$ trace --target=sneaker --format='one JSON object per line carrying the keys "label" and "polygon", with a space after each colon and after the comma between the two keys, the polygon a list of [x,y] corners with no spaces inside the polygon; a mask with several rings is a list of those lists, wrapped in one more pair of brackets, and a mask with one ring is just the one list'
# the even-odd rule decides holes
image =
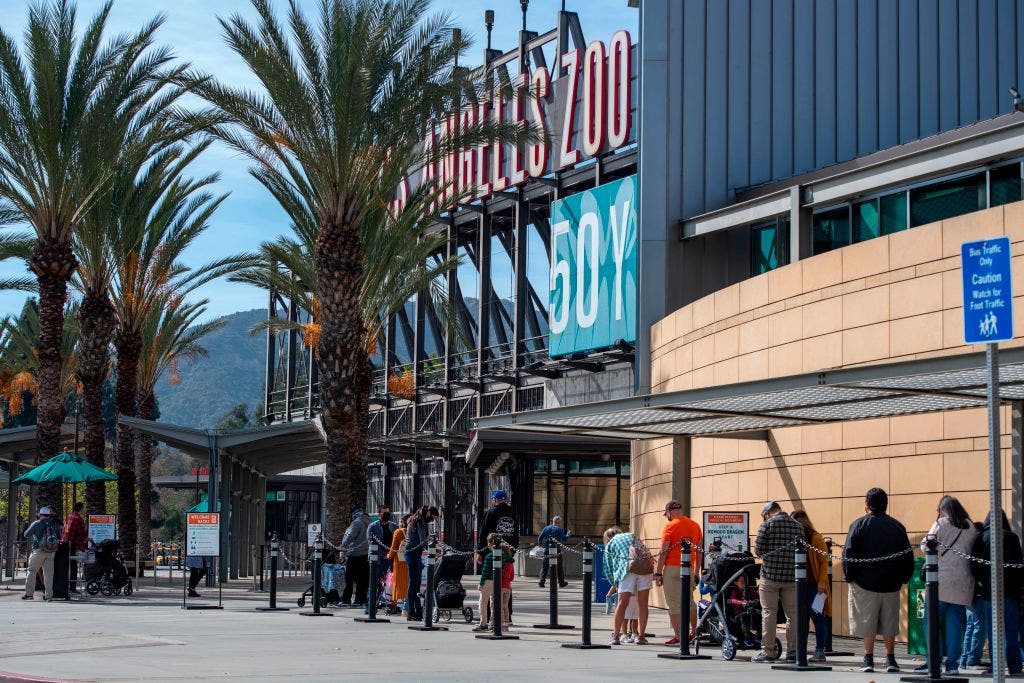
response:
{"label": "sneaker", "polygon": [[543,580],[538,582],[538,586],[541,588],[544,588],[545,586],[545,580],[544,582]]}
{"label": "sneaker", "polygon": [[188,594],[189,597],[201,597],[201,594],[197,592],[197,591],[193,589],[189,589]]}
{"label": "sneaker", "polygon": [[609,645],[620,645],[621,643],[620,638],[616,635],[609,640]]}
{"label": "sneaker", "polygon": [[823,652],[815,651],[812,655],[808,657],[808,662],[812,662],[816,663],[825,662],[826,658]]}
{"label": "sneaker", "polygon": [[560,583],[559,586],[561,588],[567,588],[569,584],[567,583],[569,582],[562,582],[564,583]]}
{"label": "sneaker", "polygon": [[677,645],[681,642],[680,641],[678,637],[674,637],[664,643],[664,645],[669,646]]}
{"label": "sneaker", "polygon": [[487,632],[491,630],[490,624],[485,623],[481,623],[471,630],[475,632]]}
{"label": "sneaker", "polygon": [[894,655],[892,654],[887,654],[886,659],[886,673],[896,673],[900,672],[900,667]]}
{"label": "sneaker", "polygon": [[929,668],[928,663],[926,662],[914,668],[913,671],[916,673],[920,673],[927,672]]}
{"label": "sneaker", "polygon": [[797,662],[797,657],[795,653],[788,653],[785,660],[787,664],[796,664]]}
{"label": "sneaker", "polygon": [[641,646],[649,644],[647,639],[646,638],[642,636],[638,636],[634,641],[635,646],[636,645],[641,645]]}
{"label": "sneaker", "polygon": [[21,600],[34,600],[34,596],[22,596]]}
{"label": "sneaker", "polygon": [[753,663],[770,663],[775,661],[775,658],[769,655],[765,651],[761,650],[752,657],[750,661]]}
{"label": "sneaker", "polygon": [[749,649],[756,648],[760,648],[760,643],[758,639],[751,637],[746,637],[743,642],[744,646]]}
{"label": "sneaker", "polygon": [[[944,673],[948,676],[958,676],[960,672],[958,668],[947,668]],[[1013,675],[1013,672],[1010,673]]]}
{"label": "sneaker", "polygon": [[861,667],[858,669],[862,672],[874,672],[874,660],[872,654],[865,654],[863,660]]}

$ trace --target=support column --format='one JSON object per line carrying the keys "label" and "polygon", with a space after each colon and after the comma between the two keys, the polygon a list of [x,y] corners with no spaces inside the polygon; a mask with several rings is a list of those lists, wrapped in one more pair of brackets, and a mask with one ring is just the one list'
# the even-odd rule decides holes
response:
{"label": "support column", "polygon": [[789,242],[788,246],[789,256],[788,263],[795,263],[800,260],[811,256],[812,246],[812,227],[813,223],[812,212],[810,208],[802,206],[802,187],[793,185],[790,189]]}
{"label": "support column", "polygon": [[241,525],[243,510],[242,490],[243,484],[243,469],[240,461],[233,461],[231,469],[231,503],[229,512],[230,520],[230,579],[239,579],[240,561],[242,552]]}
{"label": "support column", "polygon": [[674,437],[673,442],[673,492],[677,499],[681,503],[683,514],[690,517],[692,504],[691,485],[691,451],[692,441],[691,437]]}
{"label": "support column", "polygon": [[1024,450],[1024,402],[1014,400],[1011,404],[1011,490],[1011,506],[1008,515],[1012,529],[1019,537],[1024,526],[1024,484],[1021,479],[1024,474],[1024,463],[1022,463],[1022,450]]}
{"label": "support column", "polygon": [[238,539],[239,557],[237,563],[240,576],[250,576],[251,552],[249,526],[251,517],[250,508],[251,502],[250,481],[250,474],[247,466],[243,464],[240,466],[239,497],[239,530]]}
{"label": "support column", "polygon": [[18,531],[17,515],[20,486],[12,483],[19,474],[19,468],[18,463],[12,461],[9,465],[8,499],[7,508],[7,546],[5,550],[5,565],[3,569],[6,574],[13,578],[16,567],[15,560]]}
{"label": "support column", "polygon": [[231,461],[226,453],[221,449],[218,453],[219,475],[218,480],[220,502],[219,506],[220,518],[220,557],[218,569],[218,578],[221,583],[226,583],[228,579],[228,566],[230,562],[230,510],[231,498],[230,494],[231,488],[232,471]]}
{"label": "support column", "polygon": [[259,543],[262,544],[266,542],[266,514],[267,506],[266,502],[267,484],[267,479],[265,475],[259,473],[258,478],[258,503],[257,526],[257,538]]}
{"label": "support column", "polygon": [[[215,436],[208,436],[209,441],[208,452],[208,469],[207,500],[206,512],[213,512],[218,509],[219,493],[219,459],[217,450],[214,445]],[[211,565],[208,569],[205,579],[205,586],[212,589],[215,585],[215,579],[219,581],[219,574],[215,577],[214,569]],[[220,545],[222,549],[224,547],[223,538]]]}

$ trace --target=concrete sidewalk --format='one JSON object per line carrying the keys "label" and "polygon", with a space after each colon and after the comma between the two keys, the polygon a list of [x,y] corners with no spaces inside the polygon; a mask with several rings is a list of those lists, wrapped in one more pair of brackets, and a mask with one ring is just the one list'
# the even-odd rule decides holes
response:
{"label": "concrete sidewalk", "polygon": [[[253,609],[267,604],[267,595],[252,592],[252,583],[235,582],[224,589],[224,610],[182,611],[180,587],[153,586],[147,578],[131,598],[99,596],[65,602],[21,601],[19,591],[0,591],[0,680],[27,680],[18,676],[46,677],[66,681],[182,681],[213,679],[244,681],[379,679],[431,681],[538,680],[580,681],[688,678],[695,681],[740,681],[754,677],[766,681],[859,681],[898,680],[893,674],[855,672],[859,656],[832,662],[833,672],[795,674],[748,662],[750,652],[741,651],[735,662],[722,662],[718,647],[704,650],[712,660],[683,662],[658,658],[658,653],[674,651],[660,644],[670,635],[667,613],[654,609],[648,630],[658,635],[649,647],[626,645],[607,650],[580,651],[562,648],[559,643],[579,641],[579,631],[544,631],[531,625],[547,622],[547,594],[531,581],[518,581],[514,592],[513,630],[519,641],[486,641],[473,638],[472,626],[454,618],[447,631],[426,633],[408,630],[405,618],[393,617],[390,624],[362,624],[352,621],[359,612],[335,609],[333,619],[301,617],[294,600],[308,583],[287,579],[278,600],[290,612],[262,613]],[[581,592],[576,582],[561,594],[561,622],[579,626]],[[595,605],[594,643],[608,642],[612,620],[603,614],[603,605]],[[474,580],[466,576],[467,602],[476,612]],[[206,598],[194,602],[216,602],[216,590],[205,590]],[[917,662],[903,657],[904,674]]]}

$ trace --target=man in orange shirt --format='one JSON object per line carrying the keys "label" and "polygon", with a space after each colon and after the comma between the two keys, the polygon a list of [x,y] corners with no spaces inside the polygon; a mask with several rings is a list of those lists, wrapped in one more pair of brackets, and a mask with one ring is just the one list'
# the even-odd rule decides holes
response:
{"label": "man in orange shirt", "polygon": [[[683,514],[681,504],[676,500],[671,500],[665,505],[664,514],[668,521],[663,529],[661,550],[658,555],[654,579],[656,585],[662,586],[669,611],[674,637],[665,644],[674,646],[680,642],[681,598],[681,580],[680,575],[681,551],[680,542],[687,539],[691,545],[691,583],[700,564],[700,553],[702,546],[702,531],[696,522]],[[697,613],[696,606],[691,604],[690,613],[690,640],[693,640],[693,634],[697,621]]]}

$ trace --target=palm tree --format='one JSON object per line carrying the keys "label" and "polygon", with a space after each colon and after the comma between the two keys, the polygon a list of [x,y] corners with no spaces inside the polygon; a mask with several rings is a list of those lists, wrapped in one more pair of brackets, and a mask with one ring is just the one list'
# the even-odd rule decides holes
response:
{"label": "palm tree", "polygon": [[[165,373],[170,373],[171,385],[180,382],[180,362],[193,360],[208,355],[201,343],[203,337],[224,326],[226,322],[223,318],[205,322],[198,321],[206,312],[207,299],[187,304],[174,293],[169,293],[154,307],[142,328],[142,341],[138,369],[138,392],[139,418],[153,419],[156,402],[154,389],[157,382]],[[151,487],[152,441],[141,435],[138,441],[136,476],[138,491],[138,546],[143,549],[149,548],[151,543],[151,529],[148,522],[151,518],[151,500],[149,493]]]}
{"label": "palm tree", "polygon": [[226,120],[213,128],[216,135],[255,163],[253,173],[286,208],[295,207],[315,224],[315,233],[298,240],[313,248],[310,310],[316,318],[316,356],[321,379],[322,420],[327,439],[327,528],[342,529],[352,505],[365,504],[365,454],[372,369],[366,349],[367,336],[380,309],[371,308],[373,318],[368,317],[366,290],[384,291],[370,279],[400,280],[402,274],[368,250],[389,224],[420,225],[438,207],[462,200],[451,186],[429,185],[413,195],[393,222],[389,205],[404,175],[459,147],[471,148],[497,139],[526,142],[533,134],[514,124],[477,123],[460,128],[458,136],[430,148],[420,144],[428,126],[484,92],[484,84],[454,66],[466,46],[445,15],[428,15],[429,0],[321,0],[315,26],[291,0],[283,22],[267,0],[251,0],[259,19],[252,25],[239,15],[220,20],[228,43],[260,81],[265,92],[254,92],[209,80],[198,84],[197,90]]}
{"label": "palm tree", "polygon": [[[68,282],[78,266],[70,242],[91,204],[101,200],[109,184],[116,155],[131,153],[133,129],[144,129],[184,92],[173,84],[185,72],[186,66],[169,67],[172,56],[167,48],[154,48],[154,35],[163,20],[155,18],[134,34],[122,34],[103,42],[111,5],[107,1],[82,31],[78,31],[76,7],[70,0],[46,0],[30,6],[23,47],[20,51],[12,34],[0,28],[0,199],[10,202],[20,220],[26,222],[37,237],[27,265],[38,281],[40,330],[37,379],[39,386],[37,428],[39,453],[48,458],[59,450],[61,415],[61,339]],[[60,492],[58,486],[44,485],[37,490],[40,504],[58,504]]]}

